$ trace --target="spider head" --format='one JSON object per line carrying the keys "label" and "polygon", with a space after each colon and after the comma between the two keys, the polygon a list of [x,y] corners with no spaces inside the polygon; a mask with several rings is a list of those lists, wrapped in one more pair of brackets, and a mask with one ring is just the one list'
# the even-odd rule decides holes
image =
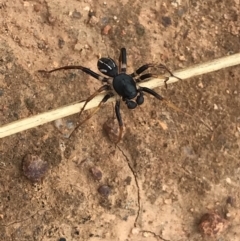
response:
{"label": "spider head", "polygon": [[98,70],[105,75],[109,76],[110,77],[115,77],[118,73],[118,67],[113,59],[109,58],[100,58],[97,63]]}

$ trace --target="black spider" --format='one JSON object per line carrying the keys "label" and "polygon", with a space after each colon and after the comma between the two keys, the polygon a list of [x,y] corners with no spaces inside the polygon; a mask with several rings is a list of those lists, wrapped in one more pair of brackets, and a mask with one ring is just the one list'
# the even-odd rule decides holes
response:
{"label": "black spider", "polygon": [[[157,67],[165,70],[172,76],[179,79],[178,77],[174,76],[170,70],[165,66],[161,64],[157,65],[153,64],[146,64],[137,69],[134,73],[130,74],[126,74],[126,68],[127,62],[126,49],[122,47],[119,59],[119,69],[115,62],[112,58],[100,58],[97,63],[98,70],[107,77],[102,76],[85,67],[81,66],[66,66],[58,68],[49,71],[41,70],[38,71],[43,72],[49,73],[60,70],[75,69],[79,69],[97,79],[101,81],[106,84],[101,87],[94,93],[88,97],[79,114],[80,117],[87,104],[90,101],[101,92],[107,92],[103,98],[100,102],[96,109],[83,121],[77,124],[72,133],[84,122],[92,117],[95,112],[110,98],[114,96],[116,92],[119,97],[116,101],[115,107],[115,111],[116,115],[119,125],[120,130],[118,139],[116,143],[117,143],[121,140],[123,129],[123,124],[120,112],[120,100],[122,99],[126,104],[129,109],[134,109],[139,105],[143,104],[144,100],[144,92],[148,93],[153,96],[162,101],[166,101],[164,98],[154,91],[146,87],[141,87],[136,84],[149,78],[157,76],[150,73],[145,74],[141,75],[144,71],[151,67]],[[182,111],[171,103],[167,102],[169,105],[179,111]],[[166,77],[164,83],[165,81],[165,87],[167,87],[167,82],[170,77]]]}

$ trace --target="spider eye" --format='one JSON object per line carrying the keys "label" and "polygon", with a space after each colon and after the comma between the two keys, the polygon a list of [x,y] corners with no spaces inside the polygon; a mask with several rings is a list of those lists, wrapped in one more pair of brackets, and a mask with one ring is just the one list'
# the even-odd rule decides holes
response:
{"label": "spider eye", "polygon": [[100,72],[110,77],[115,77],[118,73],[118,67],[113,59],[109,58],[100,58],[98,61],[97,66]]}

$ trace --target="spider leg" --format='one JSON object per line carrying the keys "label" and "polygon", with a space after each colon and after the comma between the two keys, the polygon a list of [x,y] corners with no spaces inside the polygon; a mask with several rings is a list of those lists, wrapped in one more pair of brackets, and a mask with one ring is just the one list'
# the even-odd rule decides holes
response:
{"label": "spider leg", "polygon": [[165,99],[156,92],[154,91],[153,90],[146,87],[139,87],[139,91],[142,91],[148,93],[152,95],[158,99],[162,101]]}
{"label": "spider leg", "polygon": [[[107,102],[107,100],[113,96],[115,95],[113,93],[109,93],[105,95],[98,105],[86,118],[87,119],[85,119],[76,125],[76,126],[72,132],[69,137],[70,138],[75,130],[76,130],[84,123],[92,117],[103,105],[103,104]],[[81,111],[82,113],[83,108]]]}
{"label": "spider leg", "polygon": [[123,124],[121,115],[120,110],[120,100],[117,100],[115,106],[115,111],[119,126],[119,134],[117,142],[115,144],[119,143],[120,139],[121,141],[123,130]]}
{"label": "spider leg", "polygon": [[[133,73],[130,75],[133,77],[135,77],[139,75],[146,70],[151,67],[155,67],[163,69],[169,73],[171,77],[174,77],[180,80],[182,79],[174,75],[173,74],[165,65],[161,64],[157,65],[158,64],[146,64],[144,65],[139,68]],[[146,75],[143,75],[137,78],[136,81],[139,82],[146,79],[153,77],[157,77],[157,75],[148,74],[144,74]],[[169,79],[169,77],[166,77],[164,81],[165,85],[166,89],[167,87],[167,82]]]}
{"label": "spider leg", "polygon": [[[165,65],[161,64],[160,64],[156,66],[159,68],[161,68],[165,70],[169,73],[171,77],[174,77],[178,79],[179,80],[180,80],[182,79],[174,75],[173,74]],[[164,81],[165,85],[166,90],[167,88],[167,82],[169,79],[169,77],[166,77]]]}
{"label": "spider leg", "polygon": [[104,85],[100,87],[100,88],[87,98],[84,104],[79,113],[79,115],[80,117],[85,108],[88,103],[96,96],[100,93],[104,91],[112,90],[110,89],[112,88],[108,85]]}
{"label": "spider leg", "polygon": [[146,70],[151,67],[154,67],[156,65],[152,64],[146,64],[144,65],[139,68],[134,72],[130,75],[133,77],[135,77],[139,75]]}
{"label": "spider leg", "polygon": [[58,68],[50,70],[51,71],[41,70],[37,71],[39,72],[46,73],[50,73],[61,70],[78,69],[82,70],[84,73],[88,74],[94,78],[99,80],[103,82],[107,82],[109,78],[107,78],[96,73],[90,69],[82,66],[64,66],[59,68]]}
{"label": "spider leg", "polygon": [[135,81],[138,83],[146,79],[152,78],[153,77],[157,78],[157,75],[151,74],[152,73],[148,73],[143,75],[142,75],[137,78],[135,78]]}
{"label": "spider leg", "polygon": [[153,95],[156,98],[164,102],[165,103],[171,108],[177,111],[178,112],[184,113],[186,115],[190,117],[192,116],[186,113],[171,102],[167,100],[156,92],[151,89],[150,89],[146,87],[141,87],[140,86],[139,91],[141,91],[151,94],[149,95]]}
{"label": "spider leg", "polygon": [[120,69],[119,72],[122,73],[126,73],[127,61],[126,50],[125,48],[121,48],[121,50],[119,60],[119,65]]}

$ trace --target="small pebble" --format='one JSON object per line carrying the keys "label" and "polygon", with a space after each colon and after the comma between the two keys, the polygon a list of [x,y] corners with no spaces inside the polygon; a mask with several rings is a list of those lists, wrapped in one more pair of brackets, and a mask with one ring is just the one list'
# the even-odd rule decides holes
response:
{"label": "small pebble", "polygon": [[229,213],[226,213],[226,218],[230,218],[232,216],[231,213],[227,212]]}
{"label": "small pebble", "polygon": [[110,195],[111,191],[110,187],[107,185],[103,185],[98,188],[98,192],[103,196],[108,197]]}
{"label": "small pebble", "polygon": [[66,239],[64,238],[60,238],[59,241],[66,241]]}
{"label": "small pebble", "polygon": [[92,25],[96,25],[99,21],[99,18],[95,17],[97,16],[92,16],[90,19],[89,23]]}
{"label": "small pebble", "polygon": [[229,184],[231,184],[231,180],[228,176],[226,179],[226,182]]}
{"label": "small pebble", "polygon": [[172,199],[164,199],[164,203],[168,205],[171,205],[172,203]]}
{"label": "small pebble", "polygon": [[232,206],[234,205],[234,198],[230,196],[228,196],[226,202],[228,204]]}
{"label": "small pebble", "polygon": [[140,233],[140,229],[136,227],[134,227],[131,231],[132,234],[135,235],[136,235]]}
{"label": "small pebble", "polygon": [[63,48],[63,47],[65,43],[65,41],[61,38],[59,38],[58,41],[58,46],[60,49]]}
{"label": "small pebble", "polygon": [[109,18],[108,17],[104,17],[100,19],[100,21],[101,25],[105,26],[106,25],[109,23]]}
{"label": "small pebble", "polygon": [[82,9],[85,11],[90,11],[90,7],[88,6],[87,6]]}
{"label": "small pebble", "polygon": [[102,32],[103,33],[101,34],[108,35],[110,30],[111,30],[111,26],[109,25],[107,25],[103,28]]}
{"label": "small pebble", "polygon": [[138,24],[135,26],[137,35],[142,36],[145,34],[145,28],[142,24]]}
{"label": "small pebble", "polygon": [[83,47],[82,43],[78,43],[74,45],[74,50],[77,51],[82,52],[83,48]]}
{"label": "small pebble", "polygon": [[92,167],[90,170],[91,173],[94,179],[100,181],[102,178],[102,172],[96,167]]}
{"label": "small pebble", "polygon": [[34,4],[34,6],[33,7],[35,12],[39,12],[40,11],[42,7],[41,8],[41,4]]}
{"label": "small pebble", "polygon": [[55,17],[51,15],[49,15],[47,19],[48,19],[48,21],[50,24],[54,24],[56,20],[56,17]]}
{"label": "small pebble", "polygon": [[31,181],[33,182],[37,182],[41,181],[46,174],[49,166],[47,162],[42,160],[39,156],[29,154],[24,157],[22,165],[23,174]]}
{"label": "small pebble", "polygon": [[218,214],[214,212],[210,212],[203,215],[200,221],[199,228],[201,233],[204,235],[208,236],[213,237],[223,232],[225,229],[227,225],[227,221],[224,219]]}
{"label": "small pebble", "polygon": [[79,12],[75,10],[74,10],[71,16],[74,18],[79,19],[82,17],[82,14]]}
{"label": "small pebble", "polygon": [[186,61],[187,60],[185,56],[183,55],[179,55],[178,57],[180,61]]}
{"label": "small pebble", "polygon": [[148,232],[144,232],[142,233],[143,237],[148,238],[154,235]]}
{"label": "small pebble", "polygon": [[[111,141],[115,143],[118,141],[119,135],[119,127],[117,119],[113,118],[109,118],[103,125],[103,128],[107,135],[110,140]],[[124,135],[124,131],[123,129],[123,133],[122,137]]]}
{"label": "small pebble", "polygon": [[194,208],[191,208],[189,209],[192,214],[194,212]]}
{"label": "small pebble", "polygon": [[88,13],[88,17],[91,18],[94,16],[96,16],[96,12],[91,9],[90,9]]}
{"label": "small pebble", "polygon": [[132,180],[133,179],[129,176],[124,180],[126,184],[126,185],[130,185]]}
{"label": "small pebble", "polygon": [[201,88],[205,87],[204,86],[202,82],[199,82],[198,86]]}
{"label": "small pebble", "polygon": [[24,1],[23,5],[25,6],[23,7],[29,7],[30,5],[31,4],[27,1]]}
{"label": "small pebble", "polygon": [[162,19],[162,25],[165,27],[167,27],[171,25],[172,24],[171,19],[171,18],[167,16],[163,16]]}
{"label": "small pebble", "polygon": [[179,8],[178,7],[177,12],[178,16],[181,17],[186,13],[186,9],[183,7]]}

